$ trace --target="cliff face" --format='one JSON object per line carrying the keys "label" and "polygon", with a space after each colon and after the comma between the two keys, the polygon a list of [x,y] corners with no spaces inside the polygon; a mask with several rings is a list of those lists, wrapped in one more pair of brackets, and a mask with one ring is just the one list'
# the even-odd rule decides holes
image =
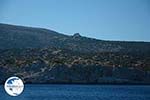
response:
{"label": "cliff face", "polygon": [[149,84],[150,82],[150,42],[130,42],[112,41],[108,41],[98,40],[90,38],[84,37],[77,33],[73,36],[69,36],[58,33],[54,31],[40,28],[36,28],[17,26],[12,25],[0,24],[0,83],[3,83],[8,77],[13,76],[18,76],[22,78],[26,83],[144,83]]}

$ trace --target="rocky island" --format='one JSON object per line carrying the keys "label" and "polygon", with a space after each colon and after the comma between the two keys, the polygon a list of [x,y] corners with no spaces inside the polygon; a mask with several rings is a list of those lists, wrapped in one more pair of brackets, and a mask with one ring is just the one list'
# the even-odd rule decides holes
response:
{"label": "rocky island", "polygon": [[77,33],[71,36],[62,34],[51,30],[40,28],[27,27],[4,24],[0,24],[0,83],[3,84],[9,76],[17,76],[21,78],[25,83],[36,83],[34,84],[43,83],[52,83],[83,84],[150,84],[150,42],[143,42],[121,41],[112,41],[100,40],[83,36]]}

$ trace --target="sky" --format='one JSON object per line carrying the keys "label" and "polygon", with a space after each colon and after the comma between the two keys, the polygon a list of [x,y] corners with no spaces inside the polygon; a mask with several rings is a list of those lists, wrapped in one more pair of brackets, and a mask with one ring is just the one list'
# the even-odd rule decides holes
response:
{"label": "sky", "polygon": [[150,41],[150,1],[148,0],[0,0],[0,23],[4,23],[17,25],[37,27],[45,28],[57,31],[58,32],[69,35],[73,35],[75,33],[79,33],[83,36],[85,36],[104,40],[129,41]]}

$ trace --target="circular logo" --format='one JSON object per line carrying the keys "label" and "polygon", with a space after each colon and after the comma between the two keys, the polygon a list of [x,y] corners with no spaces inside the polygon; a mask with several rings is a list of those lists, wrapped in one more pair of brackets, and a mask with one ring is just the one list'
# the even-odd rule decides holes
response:
{"label": "circular logo", "polygon": [[16,77],[11,77],[7,79],[4,86],[6,92],[11,96],[17,96],[21,94],[23,92],[24,86],[23,82],[20,78]]}

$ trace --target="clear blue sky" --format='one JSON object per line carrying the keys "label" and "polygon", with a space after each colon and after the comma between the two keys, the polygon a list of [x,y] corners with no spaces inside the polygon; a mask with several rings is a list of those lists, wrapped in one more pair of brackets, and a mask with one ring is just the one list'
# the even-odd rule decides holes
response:
{"label": "clear blue sky", "polygon": [[37,27],[41,27],[50,29],[66,34],[71,35],[77,32],[81,33],[81,35],[106,40],[115,40],[138,41],[150,41],[150,0],[0,0],[0,23],[4,23],[20,25]]}

